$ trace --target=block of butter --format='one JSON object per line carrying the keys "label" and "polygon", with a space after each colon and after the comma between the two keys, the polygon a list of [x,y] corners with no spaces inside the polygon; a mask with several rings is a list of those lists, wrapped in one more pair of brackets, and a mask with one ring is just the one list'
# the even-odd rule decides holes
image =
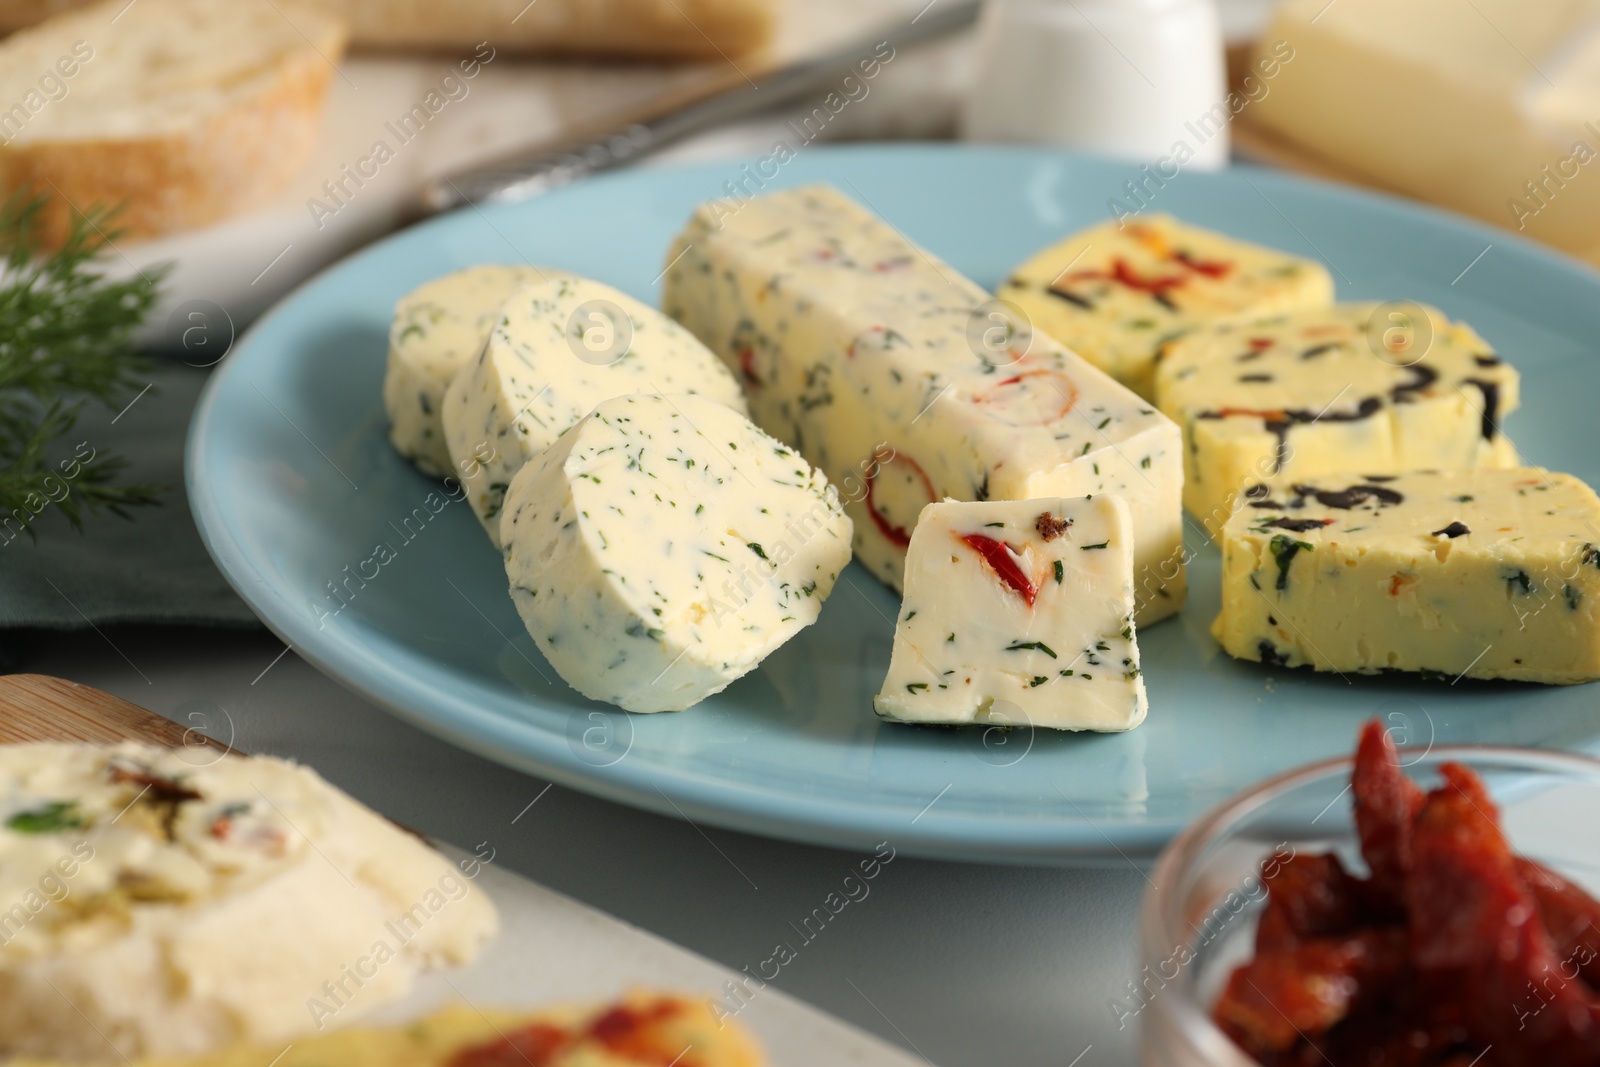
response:
{"label": "block of butter", "polygon": [[897,623],[890,668],[873,706],[882,717],[905,722],[945,724],[1010,724],[1069,730],[1118,731],[1132,729],[1145,719],[1147,703],[1134,632],[1133,552],[1128,509],[1120,497],[1105,495],[1089,498],[928,504],[918,521],[907,556],[904,599]]}
{"label": "block of butter", "polygon": [[1393,477],[1345,475],[1258,484],[1248,489],[1249,505],[1230,518],[1222,534],[1223,596],[1213,634],[1229,654],[1242,659],[1344,673],[1421,672],[1452,679],[1462,676],[1563,684],[1600,679],[1600,497],[1577,477],[1533,468],[1413,472]]}
{"label": "block of butter", "polygon": [[1157,404],[1186,434],[1184,504],[1214,532],[1237,507],[1245,484],[1274,477],[1301,478],[1347,470],[1388,475],[1412,469],[1515,465],[1515,454],[1500,431],[1500,420],[1519,404],[1519,377],[1474,330],[1422,305],[1355,303],[1212,327],[1176,341],[1164,354],[1156,375]]}
{"label": "block of butter", "polygon": [[1286,0],[1261,40],[1262,54],[1292,48],[1268,94],[1251,106],[1248,118],[1319,157],[1388,187],[1518,231],[1595,262],[1600,262],[1600,182],[1585,176],[1600,155],[1600,0],[1470,0],[1337,0]]}
{"label": "block of butter", "polygon": [[924,506],[940,500],[1021,499],[1115,493],[1126,498],[1132,516],[1140,625],[1174,614],[1183,602],[1180,434],[1159,411],[1042,332],[1025,333],[990,294],[906,238],[898,230],[834,189],[811,185],[729,203],[703,204],[668,253],[662,305],[742,376],[753,417],[766,431],[795,447],[839,486],[854,521],[856,557],[881,580],[899,588],[911,533]]}
{"label": "block of butter", "polygon": [[1155,362],[1162,346],[1197,327],[1216,322],[1332,303],[1335,288],[1328,270],[1319,263],[1243,242],[1161,215],[1107,222],[1072,235],[1042,250],[1014,270],[999,294],[1022,308],[1035,328],[1043,330],[1141,395],[1152,399]]}

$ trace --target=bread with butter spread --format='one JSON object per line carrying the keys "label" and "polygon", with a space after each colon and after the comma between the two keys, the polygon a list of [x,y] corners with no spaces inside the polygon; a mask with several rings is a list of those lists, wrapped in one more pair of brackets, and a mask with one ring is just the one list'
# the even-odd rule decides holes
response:
{"label": "bread with butter spread", "polygon": [[225,756],[208,749],[167,750],[130,743],[115,747],[51,744],[0,746],[0,1060],[23,1055],[83,1060],[200,1054],[240,1042],[286,1041],[401,996],[425,967],[466,962],[497,927],[496,910],[468,873],[324,781],[311,770],[280,759]]}

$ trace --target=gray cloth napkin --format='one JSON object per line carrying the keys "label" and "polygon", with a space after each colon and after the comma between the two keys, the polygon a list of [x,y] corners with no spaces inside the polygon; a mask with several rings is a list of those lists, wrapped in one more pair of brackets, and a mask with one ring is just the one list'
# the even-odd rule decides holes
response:
{"label": "gray cloth napkin", "polygon": [[99,455],[117,454],[129,461],[121,480],[166,485],[158,506],[130,509],[130,521],[107,512],[87,516],[82,533],[76,532],[54,506],[48,506],[30,523],[37,537],[0,535],[0,628],[27,627],[70,629],[117,623],[147,623],[231,626],[260,625],[253,614],[232,590],[205,551],[192,518],[183,483],[183,452],[190,417],[208,372],[172,360],[152,358],[146,378],[151,387],[119,413],[92,404],[85,409],[74,432],[60,444],[66,457],[83,441]]}

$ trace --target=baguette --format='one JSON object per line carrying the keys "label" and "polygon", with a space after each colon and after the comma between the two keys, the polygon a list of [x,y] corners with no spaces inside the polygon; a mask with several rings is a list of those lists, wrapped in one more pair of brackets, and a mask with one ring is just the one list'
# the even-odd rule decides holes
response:
{"label": "baguette", "polygon": [[[715,59],[751,52],[764,46],[772,36],[780,0],[534,0],[460,0],[446,5],[433,0],[305,0],[312,5],[349,23],[354,46],[375,50],[460,50],[485,41],[506,52],[677,59]],[[0,32],[17,29],[78,6],[83,0],[0,0]]]}
{"label": "baguette", "polygon": [[285,0],[104,0],[0,40],[0,193],[26,188],[48,199],[40,218],[39,239],[48,246],[61,242],[75,213],[122,205],[114,226],[132,238],[199,227],[258,205],[281,187],[303,166],[315,142],[324,96],[345,44],[346,31],[337,18]]}

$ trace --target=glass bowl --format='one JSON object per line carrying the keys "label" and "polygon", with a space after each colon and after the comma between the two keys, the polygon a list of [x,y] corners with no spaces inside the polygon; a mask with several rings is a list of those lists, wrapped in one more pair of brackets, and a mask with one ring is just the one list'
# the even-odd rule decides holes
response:
{"label": "glass bowl", "polygon": [[[1144,1067],[1257,1067],[1257,1063],[1211,1023],[1210,1009],[1232,970],[1252,955],[1256,919],[1266,895],[1260,876],[1263,864],[1298,853],[1336,852],[1351,871],[1366,875],[1356,839],[1349,790],[1354,757],[1316,763],[1267,780],[1210,811],[1178,836],[1158,857],[1140,915],[1141,970],[1111,1002],[1121,1026],[1138,1025]],[[1413,779],[1429,790],[1439,783],[1437,768],[1448,761],[1462,763],[1479,773],[1502,812],[1502,824],[1514,849],[1600,896],[1600,759],[1554,751],[1478,746],[1399,750],[1399,761]]]}

